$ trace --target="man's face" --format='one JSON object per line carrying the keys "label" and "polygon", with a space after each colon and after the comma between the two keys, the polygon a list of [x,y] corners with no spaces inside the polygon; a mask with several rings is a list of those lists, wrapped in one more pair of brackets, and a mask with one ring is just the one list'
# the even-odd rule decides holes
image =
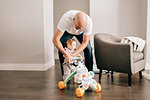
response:
{"label": "man's face", "polygon": [[75,25],[75,29],[77,30],[81,30],[82,29],[79,25]]}
{"label": "man's face", "polygon": [[74,24],[76,30],[81,30],[82,28],[82,26],[78,24],[80,23],[77,21],[75,21],[75,17],[73,20]]}

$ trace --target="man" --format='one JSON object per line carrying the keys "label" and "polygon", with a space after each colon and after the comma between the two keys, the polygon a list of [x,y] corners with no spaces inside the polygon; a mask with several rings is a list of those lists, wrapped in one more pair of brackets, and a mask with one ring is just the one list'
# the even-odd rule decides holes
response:
{"label": "man", "polygon": [[[64,57],[69,64],[71,60],[72,62],[73,57],[74,57],[80,53],[82,51],[84,51],[85,61],[85,66],[89,69],[87,70],[92,71],[93,69],[93,59],[92,50],[90,42],[90,37],[92,30],[92,21],[90,17],[88,15],[81,11],[75,10],[71,10],[67,12],[61,17],[61,18],[57,26],[56,31],[53,38],[53,42],[55,46],[56,46],[59,51],[58,54],[59,54],[59,58],[61,66],[61,71],[63,76],[64,70],[63,72],[63,67],[62,65],[64,61]],[[71,54],[67,53],[64,49],[65,44],[67,40],[72,38],[74,35],[78,40],[81,43],[79,47],[75,52]]]}

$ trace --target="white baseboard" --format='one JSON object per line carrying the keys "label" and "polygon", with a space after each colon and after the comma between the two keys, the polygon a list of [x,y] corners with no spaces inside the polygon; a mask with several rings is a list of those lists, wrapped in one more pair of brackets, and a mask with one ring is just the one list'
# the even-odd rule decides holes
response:
{"label": "white baseboard", "polygon": [[54,60],[49,61],[48,63],[44,64],[0,64],[0,70],[10,70],[23,71],[45,71],[51,67],[54,66],[55,62],[54,64]]}
{"label": "white baseboard", "polygon": [[150,70],[150,63],[146,63],[145,71],[146,70]]}

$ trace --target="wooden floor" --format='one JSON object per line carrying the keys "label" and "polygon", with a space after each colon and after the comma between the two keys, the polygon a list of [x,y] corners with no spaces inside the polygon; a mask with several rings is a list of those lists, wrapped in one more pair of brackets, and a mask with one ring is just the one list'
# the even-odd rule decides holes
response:
{"label": "wooden floor", "polygon": [[[132,79],[132,87],[128,87],[127,84],[128,83],[127,79],[128,79],[126,74],[122,74],[116,73],[115,72],[113,80],[109,77],[107,75],[103,75],[102,78],[102,90],[100,93],[96,93],[91,90],[87,90],[82,98],[77,98],[75,94],[75,90],[78,86],[71,81],[68,85],[65,90],[59,90],[57,86],[58,80],[59,82],[62,78],[61,79],[60,67],[58,62],[56,62],[56,66],[51,68],[45,72],[19,71],[0,71],[0,100],[150,100],[150,81],[149,81],[144,78],[140,81],[139,78],[138,74],[133,76]],[[98,74],[96,74],[95,79],[98,80]]]}

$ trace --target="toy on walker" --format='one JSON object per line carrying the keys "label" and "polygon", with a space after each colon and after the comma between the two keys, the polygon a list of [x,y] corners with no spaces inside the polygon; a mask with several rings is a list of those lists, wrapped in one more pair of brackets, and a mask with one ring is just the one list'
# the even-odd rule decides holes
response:
{"label": "toy on walker", "polygon": [[[88,71],[84,64],[83,63],[82,59],[81,61],[79,57],[75,57],[72,63],[71,64],[75,66],[75,68],[73,72],[63,81],[60,81],[58,84],[59,89],[63,89],[67,86],[67,82],[74,77],[74,79],[75,83],[76,83],[80,84],[76,90],[76,93],[77,97],[82,97],[85,91],[86,90],[90,87],[96,92],[97,92],[101,91],[101,87],[99,83],[98,83],[93,79],[94,75],[94,72],[93,71],[89,71],[88,73]],[[73,64],[74,60],[79,60],[78,63],[75,64],[74,62]]]}

